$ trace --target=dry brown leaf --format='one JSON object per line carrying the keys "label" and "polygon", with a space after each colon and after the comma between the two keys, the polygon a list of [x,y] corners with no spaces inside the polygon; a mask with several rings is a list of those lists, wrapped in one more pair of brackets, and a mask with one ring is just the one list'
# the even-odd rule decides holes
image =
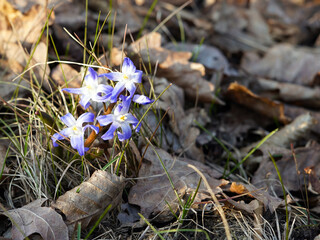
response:
{"label": "dry brown leaf", "polygon": [[[196,139],[200,133],[198,128],[194,126],[194,120],[197,120],[205,125],[210,120],[204,111],[200,112],[196,109],[191,109],[187,112],[184,112],[184,93],[182,89],[175,85],[173,85],[167,90],[157,102],[155,106],[157,109],[161,109],[165,111],[170,108],[168,114],[170,119],[169,123],[172,131],[176,134],[179,139],[180,144],[180,148],[177,152],[185,151],[188,157],[194,160],[204,161],[204,155],[201,149],[196,146]],[[170,84],[167,80],[163,78],[155,78],[154,83],[154,87],[156,95],[158,95]]]}
{"label": "dry brown leaf", "polygon": [[[41,207],[46,200],[47,199],[39,199],[35,201],[26,205],[21,208],[11,210],[3,213],[12,220],[12,239],[18,240],[22,240],[31,235],[35,233],[40,234],[44,240],[60,240],[69,239],[68,234],[68,229],[61,216],[55,211],[51,208],[47,207]],[[21,229],[23,233],[20,232]]]}
{"label": "dry brown leaf", "polygon": [[320,113],[316,111],[311,111],[308,109],[303,108],[290,105],[285,105],[285,115],[293,119],[297,118],[300,115],[302,115],[310,113],[312,117],[316,120],[316,123],[311,126],[311,131],[317,134],[320,134]]}
{"label": "dry brown leaf", "polygon": [[312,88],[290,83],[283,83],[266,79],[258,78],[257,83],[261,90],[261,94],[266,95],[272,99],[278,99],[289,103],[307,107],[318,108],[320,107],[320,87],[314,87]]}
{"label": "dry brown leaf", "polygon": [[[264,144],[259,147],[259,152],[262,153],[261,156],[256,156],[252,155],[246,160],[245,165],[250,168],[255,168],[257,164],[258,164],[268,158],[270,154],[289,154],[292,152],[289,148],[291,143],[293,143],[302,138],[307,137],[310,131],[314,126],[316,124],[316,120],[308,112],[298,117],[292,122],[270,137],[264,142]],[[245,147],[240,150],[243,156],[247,155],[249,151],[259,144],[259,141],[249,145]]]}
{"label": "dry brown leaf", "polygon": [[[282,204],[283,204],[283,199],[280,199],[276,197],[271,196],[268,192],[266,192],[264,188],[260,189],[256,188],[254,185],[242,183],[232,183],[231,188],[230,186],[230,191],[239,194],[243,194],[247,193],[247,196],[254,198],[260,202],[264,204],[265,209],[269,209],[272,213],[276,209]],[[259,206],[255,203],[251,203],[255,205],[247,205],[243,203],[239,205],[235,205],[235,207],[242,207],[241,209],[248,211],[246,212],[252,213]],[[235,202],[233,199],[232,201],[228,201],[229,203],[234,204]],[[229,198],[226,199],[229,200]]]}
{"label": "dry brown leaf", "polygon": [[[304,170],[304,169],[308,167],[312,167],[315,169],[314,174],[319,178],[320,174],[320,158],[319,153],[320,148],[319,145],[305,148],[299,148],[295,150],[296,158],[297,162],[295,162],[291,152],[283,156],[282,159],[277,161],[276,163],[282,178],[284,186],[290,191],[296,191],[305,190],[308,186],[308,177]],[[278,196],[282,195],[282,188],[279,181],[278,175],[271,160],[265,159],[261,164],[258,170],[256,171],[252,180],[253,184],[258,187],[268,187],[270,192],[275,191],[278,195]]]}
{"label": "dry brown leaf", "polygon": [[50,73],[49,65],[48,67],[47,62],[47,44],[43,42],[40,42],[36,47],[35,45],[35,49],[32,49],[31,52],[35,51],[31,60],[30,66],[36,65],[38,66],[33,67],[31,71],[34,73],[39,83],[42,83],[42,85],[47,91],[52,92],[53,92],[50,83],[49,85],[48,77]]}
{"label": "dry brown leaf", "polygon": [[19,85],[19,92],[18,96],[20,97],[24,97],[25,95],[29,93],[30,85],[29,81],[24,80],[23,78],[19,83],[17,82],[12,82],[12,79],[15,79],[18,75],[14,72],[22,72],[23,68],[20,64],[20,63],[12,59],[8,60],[0,60],[0,71],[1,69],[0,77],[2,82],[1,84],[0,91],[0,95],[3,99],[7,101],[11,99],[13,95],[13,94]]}
{"label": "dry brown leaf", "polygon": [[[83,75],[84,74],[80,73],[69,65],[67,64],[59,64],[53,68],[51,72],[51,76],[57,86],[66,86],[72,88],[77,88],[81,87],[82,79],[83,79]],[[67,85],[66,83],[67,81]]]}
{"label": "dry brown leaf", "polygon": [[[250,57],[244,57],[241,65],[245,70],[251,74],[261,77],[269,78],[275,80],[310,86],[313,82],[313,80],[320,68],[320,53],[310,48],[298,48],[293,46],[289,44],[278,44],[269,49],[263,58],[259,59],[254,58]],[[254,53],[249,53],[247,54],[251,55]]]}
{"label": "dry brown leaf", "polygon": [[91,223],[97,220],[108,205],[112,205],[111,209],[112,209],[121,203],[122,192],[124,187],[124,178],[108,173],[107,171],[97,170],[93,174],[89,179],[58,198],[56,202],[52,204],[52,207],[59,209],[66,215],[66,222],[71,232],[76,222],[81,222],[81,227],[86,228]]}
{"label": "dry brown leaf", "polygon": [[[307,137],[310,130],[311,130],[312,126],[316,124],[316,120],[308,113],[307,113],[298,117],[292,122],[281,129],[280,131],[276,132],[273,136],[269,137],[259,149],[261,151],[267,155],[277,153],[271,150],[272,145],[279,148],[289,148],[291,143],[295,142],[303,137]],[[243,152],[247,152],[255,146],[260,142],[258,141],[240,150]]]}
{"label": "dry brown leaf", "polygon": [[[10,68],[9,72],[4,79],[7,86],[1,90],[4,90],[2,94],[6,99],[12,95],[18,84],[20,88],[18,93],[23,96],[27,91],[30,86],[24,79],[20,82],[18,81],[12,83],[11,81],[15,76],[15,74],[20,74],[23,71],[30,56],[27,52],[32,51],[31,46],[33,44],[38,40],[47,17],[47,9],[43,6],[33,2],[24,7],[20,6],[20,9],[25,10],[24,12],[20,12],[12,4],[5,0],[0,2],[0,42],[2,43],[0,46],[0,53],[3,57],[4,61],[6,61],[5,65]],[[46,65],[47,48],[46,43],[40,42],[36,47],[32,58],[29,64],[29,67],[39,63],[42,65],[37,66],[32,69],[39,82],[43,82],[46,87],[48,87],[48,81],[47,77],[49,73],[49,69]],[[29,78],[29,75],[25,73],[25,77]],[[52,14],[51,20],[54,18]],[[52,24],[50,20],[48,24]]]}
{"label": "dry brown leaf", "polygon": [[214,96],[214,85],[202,77],[205,72],[204,66],[198,63],[194,63],[189,61],[192,55],[190,52],[174,52],[161,47],[161,35],[155,32],[147,35],[139,39],[130,45],[129,50],[129,56],[134,55],[137,60],[141,57],[144,63],[148,66],[149,62],[153,66],[159,64],[156,72],[157,76],[166,78],[171,82],[183,88],[187,96],[188,96],[194,99],[198,98],[200,101],[207,102],[217,101],[219,103],[223,103]]}
{"label": "dry brown leaf", "polygon": [[252,202],[246,203],[243,201],[238,201],[238,202],[229,198],[227,200],[228,204],[229,203],[237,209],[239,210],[243,210],[250,214],[252,214],[258,209],[260,205],[258,200],[254,200],[250,201]]}
{"label": "dry brown leaf", "polygon": [[283,104],[275,102],[269,99],[258,96],[252,92],[244,86],[239,84],[235,82],[230,84],[227,91],[226,96],[230,99],[236,103],[247,107],[269,118],[273,119],[277,119],[283,123],[287,123],[288,121],[287,117],[284,114],[284,108]]}
{"label": "dry brown leaf", "polygon": [[221,1],[219,3],[215,4],[210,13],[210,17],[214,23],[214,27],[215,33],[211,40],[214,44],[212,45],[217,45],[228,52],[234,52],[245,51],[254,49],[265,50],[267,45],[269,45],[273,42],[269,32],[269,27],[262,15],[254,6],[254,4],[250,4],[250,7],[238,7],[233,4],[229,4],[225,2]]}
{"label": "dry brown leaf", "polygon": [[232,182],[229,190],[232,192],[239,194],[242,194],[248,192],[245,187],[245,186],[242,185],[242,184],[234,182]]}
{"label": "dry brown leaf", "polygon": [[[23,13],[13,7],[7,0],[0,1],[0,20],[1,24],[0,31],[0,42],[2,42],[0,49],[1,53],[6,47],[6,43],[10,42],[14,43],[18,41],[22,43],[28,43],[32,44],[37,41],[39,37],[46,20],[46,15],[48,10],[44,6],[38,5],[34,5],[25,13]],[[14,26],[14,31],[12,29]]]}
{"label": "dry brown leaf", "polygon": [[[141,210],[141,214],[148,218],[156,216],[158,221],[166,220],[170,220],[173,216],[166,202],[170,205],[171,208],[175,213],[179,207],[177,198],[162,167],[158,158],[153,149],[150,146],[147,151],[141,168],[139,174],[139,179],[136,185],[131,188],[129,195],[129,203],[140,206]],[[167,169],[177,192],[181,198],[185,198],[195,190],[200,179],[197,173],[187,165],[190,164],[196,166],[206,177],[214,193],[219,193],[221,190],[219,186],[225,185],[228,181],[224,180],[217,180],[222,175],[213,169],[208,169],[208,167],[201,163],[183,158],[174,157],[162,149],[156,148],[155,150],[159,155]],[[211,198],[204,185],[201,184],[199,192],[203,198]],[[199,202],[204,199],[199,199],[199,194],[195,201]]]}
{"label": "dry brown leaf", "polygon": [[313,193],[318,194],[320,194],[320,182],[319,178],[316,173],[315,168],[314,166],[311,166],[306,168],[305,167],[304,172],[308,175],[309,179],[309,183],[308,190]]}
{"label": "dry brown leaf", "polygon": [[228,61],[221,51],[217,48],[205,44],[199,45],[200,44],[178,43],[170,43],[165,45],[165,49],[166,48],[172,51],[182,51],[189,52],[193,53],[194,56],[196,56],[196,62],[203,64],[206,68],[206,69],[221,72],[221,71],[228,75],[230,75],[234,74],[234,72],[230,67]]}

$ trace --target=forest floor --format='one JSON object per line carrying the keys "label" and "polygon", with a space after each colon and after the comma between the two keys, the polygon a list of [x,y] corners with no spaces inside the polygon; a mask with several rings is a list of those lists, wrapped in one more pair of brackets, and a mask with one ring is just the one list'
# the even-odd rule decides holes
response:
{"label": "forest floor", "polygon": [[[320,14],[320,0],[122,0],[114,1],[92,0],[44,1],[2,0],[0,5],[0,236],[6,239],[140,239],[320,239]],[[83,116],[104,116],[109,119],[125,108],[125,98],[95,103],[91,99],[89,108],[82,105],[84,97],[62,90],[66,88],[86,88],[87,79],[98,74],[99,84],[108,84],[113,93],[120,82],[112,81],[110,73],[118,75],[126,71],[127,57],[143,73],[141,83],[136,84],[136,96],[144,95],[154,101],[146,105],[131,104],[130,112],[113,121],[119,124],[131,116],[141,122],[140,132],[134,131],[129,139],[122,141],[121,136],[126,135],[130,129],[124,127],[110,139],[103,140],[104,134],[111,129],[109,122],[103,127],[94,119],[91,129],[100,129],[98,135],[91,130],[84,130],[80,146],[88,147],[83,155],[79,150],[79,145],[67,136],[59,138],[58,147],[53,146],[52,135],[63,132],[66,113],[76,118]],[[131,97],[130,86],[125,84],[126,89],[118,93]],[[124,75],[124,81],[135,74]],[[76,133],[82,126],[71,128]],[[105,92],[98,97],[107,96]]]}

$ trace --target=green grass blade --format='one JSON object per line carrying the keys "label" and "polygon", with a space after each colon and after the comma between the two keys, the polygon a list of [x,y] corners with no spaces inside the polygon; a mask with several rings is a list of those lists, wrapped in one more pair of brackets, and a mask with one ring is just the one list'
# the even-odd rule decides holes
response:
{"label": "green grass blade", "polygon": [[227,177],[237,169],[238,169],[240,165],[244,163],[260,146],[268,139],[278,131],[278,129],[275,130],[270,133],[259,142],[245,157],[225,176]]}
{"label": "green grass blade", "polygon": [[102,220],[104,217],[109,211],[112,206],[110,203],[107,208],[104,211],[99,218],[95,223],[93,227],[91,228],[89,232],[84,239],[85,240],[87,240],[99,224]]}

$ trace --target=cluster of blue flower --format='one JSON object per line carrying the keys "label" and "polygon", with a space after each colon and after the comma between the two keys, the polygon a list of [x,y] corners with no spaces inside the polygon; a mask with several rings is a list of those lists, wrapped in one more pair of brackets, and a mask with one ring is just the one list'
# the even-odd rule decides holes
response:
{"label": "cluster of blue flower", "polygon": [[[92,68],[88,68],[89,74],[85,77],[83,85],[81,88],[67,88],[61,89],[68,92],[81,95],[80,99],[80,103],[86,110],[90,105],[90,101],[114,103],[119,102],[112,114],[97,116],[97,120],[101,126],[105,126],[111,124],[108,130],[100,137],[104,140],[112,139],[116,130],[121,128],[122,132],[117,131],[117,134],[120,141],[123,141],[130,138],[132,134],[132,130],[130,124],[139,132],[140,126],[137,125],[139,121],[129,112],[131,101],[144,105],[151,103],[154,101],[143,95],[134,94],[136,90],[136,83],[141,83],[142,71],[136,69],[133,63],[129,58],[125,58],[122,67],[122,72],[114,72],[98,75]],[[69,113],[59,119],[68,127],[64,129],[52,136],[53,145],[54,147],[58,146],[56,140],[62,140],[66,138],[70,138],[71,146],[78,151],[81,157],[89,149],[84,147],[84,131],[89,127],[97,133],[99,132],[99,127],[92,125],[85,125],[83,128],[83,123],[94,121],[94,114],[88,112],[81,115],[77,120]],[[114,88],[109,85],[99,84],[98,79],[100,77],[107,77],[109,80],[118,81]],[[125,89],[129,92],[129,96],[124,96],[119,94]]]}

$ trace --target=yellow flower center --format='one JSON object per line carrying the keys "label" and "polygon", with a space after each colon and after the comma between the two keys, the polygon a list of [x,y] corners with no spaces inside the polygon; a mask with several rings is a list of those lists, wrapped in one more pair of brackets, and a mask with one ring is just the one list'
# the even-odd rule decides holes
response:
{"label": "yellow flower center", "polygon": [[123,122],[128,118],[124,115],[121,115],[119,118],[119,121]]}
{"label": "yellow flower center", "polygon": [[124,80],[128,80],[129,78],[125,73],[123,76]]}

